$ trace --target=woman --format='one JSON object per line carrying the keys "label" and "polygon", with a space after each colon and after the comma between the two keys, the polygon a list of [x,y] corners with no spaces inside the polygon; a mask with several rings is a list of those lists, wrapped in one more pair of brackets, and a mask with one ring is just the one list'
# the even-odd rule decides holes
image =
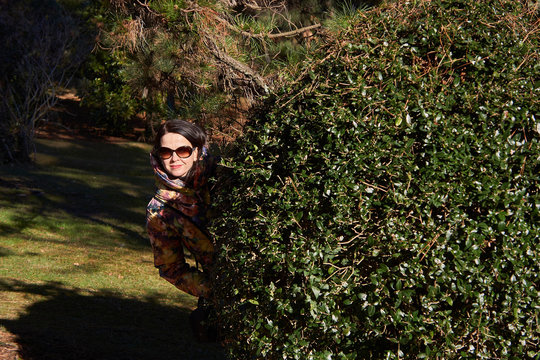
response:
{"label": "woman", "polygon": [[[150,157],[156,179],[157,191],[147,207],[147,229],[154,254],[154,264],[159,270],[159,275],[180,289],[199,298],[199,306],[212,296],[208,276],[212,263],[214,249],[211,238],[206,229],[207,218],[210,202],[207,180],[215,168],[215,160],[208,152],[206,146],[206,135],[200,127],[183,120],[171,120],[161,125],[157,133]],[[185,247],[202,267],[202,271],[186,262],[183,249]],[[195,317],[207,317],[207,312],[199,310],[194,311]],[[191,322],[195,321],[192,313]]]}

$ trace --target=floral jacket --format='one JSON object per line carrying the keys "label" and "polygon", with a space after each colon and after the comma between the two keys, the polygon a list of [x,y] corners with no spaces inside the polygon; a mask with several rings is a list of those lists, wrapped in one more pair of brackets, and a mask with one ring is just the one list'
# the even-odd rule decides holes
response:
{"label": "floral jacket", "polygon": [[[207,273],[213,262],[214,247],[210,234],[206,231],[210,201],[207,180],[215,169],[216,159],[208,154],[204,147],[202,160],[197,163],[195,175],[192,187],[188,187],[179,179],[170,179],[154,156],[150,156],[156,180],[157,190],[147,207],[146,218],[146,226],[154,254],[154,264],[159,270],[159,275],[181,290],[198,297],[209,297],[211,292]],[[196,266],[189,265],[185,258],[184,247],[192,254],[196,262],[202,266],[202,271]]]}

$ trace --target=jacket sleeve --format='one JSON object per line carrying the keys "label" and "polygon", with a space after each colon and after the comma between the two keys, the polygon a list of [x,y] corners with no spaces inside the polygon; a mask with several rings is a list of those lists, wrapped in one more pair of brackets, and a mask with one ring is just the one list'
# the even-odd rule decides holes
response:
{"label": "jacket sleeve", "polygon": [[183,236],[185,231],[180,223],[171,224],[162,217],[159,212],[149,210],[147,213],[147,221],[146,226],[154,254],[154,266],[159,269],[160,276],[174,285],[181,290],[197,297],[209,297],[211,292],[208,279],[205,274],[187,263],[184,256],[183,245],[184,241]]}

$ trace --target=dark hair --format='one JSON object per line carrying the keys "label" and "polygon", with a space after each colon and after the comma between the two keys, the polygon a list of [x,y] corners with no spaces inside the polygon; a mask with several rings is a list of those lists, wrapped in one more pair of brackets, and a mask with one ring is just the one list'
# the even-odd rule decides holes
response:
{"label": "dark hair", "polygon": [[[179,119],[172,120],[168,120],[159,127],[154,140],[154,145],[151,153],[161,162],[160,158],[157,154],[158,149],[161,147],[161,140],[164,135],[168,133],[175,133],[184,136],[193,146],[193,147],[198,149],[198,156],[202,156],[202,148],[206,145],[207,139],[205,131],[197,125],[187,121]],[[196,161],[193,166],[183,178],[186,183],[190,183],[193,177],[198,161]]]}

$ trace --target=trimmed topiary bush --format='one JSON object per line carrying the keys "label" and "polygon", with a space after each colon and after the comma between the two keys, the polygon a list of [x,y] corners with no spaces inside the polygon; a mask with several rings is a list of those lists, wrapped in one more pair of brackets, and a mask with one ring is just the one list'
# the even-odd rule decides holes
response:
{"label": "trimmed topiary bush", "polygon": [[539,174],[540,147],[538,29],[538,10],[525,1],[421,1],[393,3],[364,13],[357,22],[333,38],[323,53],[307,65],[303,77],[270,101],[268,106],[253,122],[227,165],[233,169],[232,184],[220,201],[226,213],[214,229],[220,249],[215,286],[223,330],[233,356],[240,359],[326,359],[403,358],[456,359],[460,358],[517,359],[540,357]]}

